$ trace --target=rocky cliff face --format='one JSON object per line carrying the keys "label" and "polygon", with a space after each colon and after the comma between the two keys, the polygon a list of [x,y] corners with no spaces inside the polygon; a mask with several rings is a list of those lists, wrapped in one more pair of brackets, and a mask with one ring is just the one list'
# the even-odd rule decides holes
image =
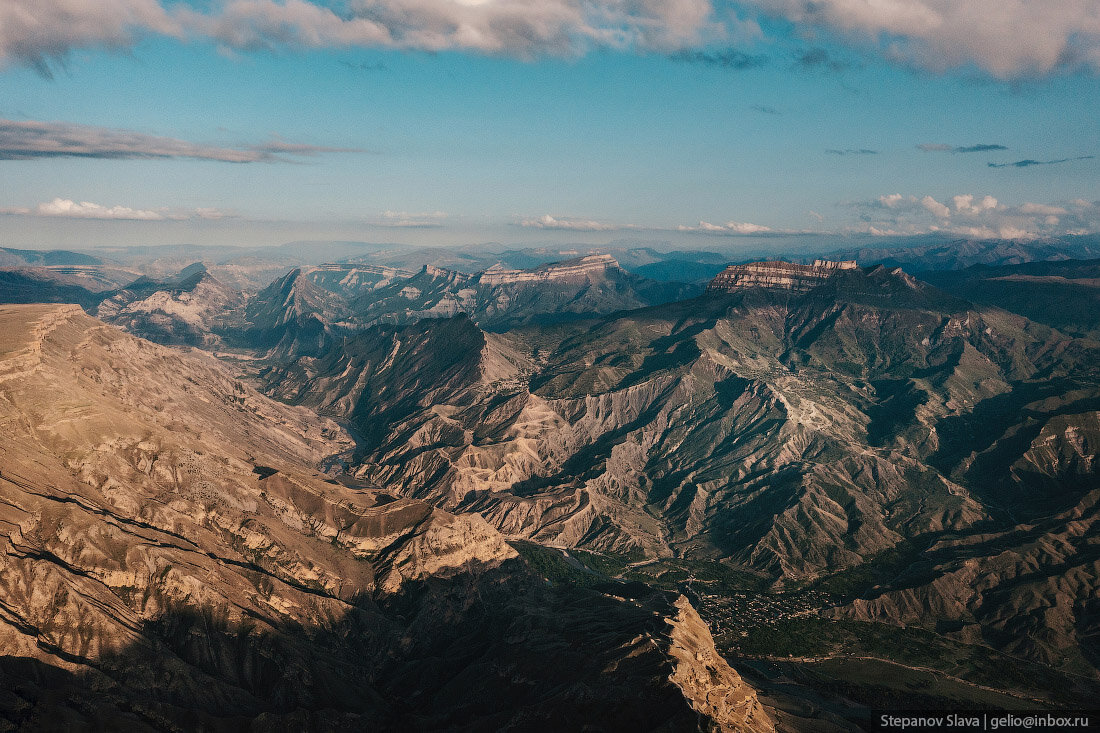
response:
{"label": "rocky cliff face", "polygon": [[593,278],[600,278],[606,275],[608,269],[619,269],[619,265],[610,254],[596,254],[565,262],[552,264],[528,270],[510,269],[497,265],[477,275],[477,283],[488,286],[528,282],[554,282],[587,281]]}
{"label": "rocky cliff face", "polygon": [[311,282],[321,288],[345,297],[354,297],[364,292],[387,286],[395,281],[412,277],[415,273],[407,270],[379,265],[348,263],[326,263],[305,270],[305,274]]}
{"label": "rocky cliff face", "polygon": [[[198,354],[173,351],[123,334],[68,306],[1,306],[0,316],[0,570],[1,720],[20,729],[63,724],[67,729],[263,729],[368,727],[421,729],[613,726],[768,730],[768,718],[747,687],[721,661],[684,602],[653,592],[625,600],[620,592],[551,586],[531,572],[502,537],[477,515],[452,515],[419,501],[329,478],[314,467],[351,445],[343,430],[306,410],[273,403],[231,377],[221,365]],[[715,670],[712,685],[700,664]]]}
{"label": "rocky cliff face", "polygon": [[229,339],[235,343],[260,350],[270,356],[315,356],[325,352],[337,338],[332,325],[347,314],[347,303],[343,298],[313,284],[302,269],[296,268],[271,284],[248,301],[244,316],[245,326],[242,334],[235,334]]}
{"label": "rocky cliff face", "polygon": [[828,278],[840,271],[856,269],[856,261],[835,262],[819,259],[808,265],[777,261],[760,262],[743,265],[731,265],[712,279],[707,288],[708,292],[723,292],[732,293],[751,288],[759,288],[773,291],[806,292],[820,285]]}

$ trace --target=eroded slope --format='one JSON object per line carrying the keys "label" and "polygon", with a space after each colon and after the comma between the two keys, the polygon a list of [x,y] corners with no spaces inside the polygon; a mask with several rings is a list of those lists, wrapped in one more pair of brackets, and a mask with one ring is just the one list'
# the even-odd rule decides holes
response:
{"label": "eroded slope", "polygon": [[[339,427],[305,410],[274,403],[233,379],[221,365],[198,354],[181,353],[125,335],[68,306],[2,306],[0,310],[0,640],[5,650],[0,676],[9,693],[0,700],[0,717],[19,727],[63,724],[70,729],[359,727],[488,729],[631,724],[641,727],[718,727],[725,730],[771,730],[767,714],[716,652],[682,600],[650,592],[627,600],[610,591],[552,587],[528,570],[504,539],[477,515],[455,516],[421,502],[338,482],[316,471],[316,463],[350,446]],[[686,644],[710,665],[721,692],[680,652]]]}

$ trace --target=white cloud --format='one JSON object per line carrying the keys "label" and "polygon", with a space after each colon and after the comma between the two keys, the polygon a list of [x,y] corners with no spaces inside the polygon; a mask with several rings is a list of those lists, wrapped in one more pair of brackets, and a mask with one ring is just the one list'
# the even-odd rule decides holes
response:
{"label": "white cloud", "polygon": [[553,230],[590,231],[609,231],[621,228],[607,223],[593,220],[571,219],[559,219],[547,214],[537,218],[522,220],[520,227]]}
{"label": "white cloud", "polygon": [[50,64],[64,60],[70,50],[78,48],[128,49],[142,33],[179,36],[182,29],[157,0],[97,0],[93,3],[82,0],[3,0],[0,4],[0,65],[9,60],[27,64],[47,76],[51,75]]}
{"label": "white cloud", "polygon": [[232,218],[232,214],[213,208],[201,208],[189,210],[157,209],[158,210],[138,209],[118,205],[108,206],[86,201],[77,202],[73,200],[58,197],[48,202],[41,203],[31,208],[14,208],[0,209],[0,213],[40,217],[113,220],[154,221],[197,219],[205,219],[214,220]]}
{"label": "white cloud", "polygon": [[928,194],[919,201],[922,207],[931,213],[942,218],[950,217],[950,209],[945,205],[941,203]]}
{"label": "white cloud", "polygon": [[330,3],[302,0],[227,0],[194,6],[160,0],[5,0],[0,5],[0,60],[26,63],[49,76],[51,63],[62,62],[71,50],[79,48],[129,49],[143,33],[213,40],[227,49],[245,51],[370,46],[438,51],[459,49],[529,58],[540,55],[575,56],[595,47],[668,51],[734,35],[740,38],[758,28],[753,20],[729,16],[724,24],[716,21],[711,0],[344,0],[335,11]]}
{"label": "white cloud", "polygon": [[874,0],[745,0],[771,14],[782,16],[806,28],[827,28],[869,44],[898,59],[938,71],[974,64],[1000,78],[1030,73],[1047,73],[1059,68],[1085,66],[1100,70],[1100,13],[1094,0]]}
{"label": "white cloud", "polygon": [[863,211],[860,224],[851,229],[882,236],[915,235],[933,232],[971,238],[1027,239],[1071,233],[1100,232],[1100,204],[1077,200],[1064,204],[1024,203],[1017,206],[1007,206],[991,195],[960,194],[950,197],[952,206],[945,205],[931,195],[918,196],[895,194],[888,194],[869,201],[855,203],[854,207]]}
{"label": "white cloud", "polygon": [[[542,55],[572,56],[582,54],[591,47],[636,48],[665,51],[724,36],[726,30],[714,20],[710,0],[347,0],[341,13],[305,0],[232,0],[213,13],[182,9],[175,14],[189,32],[212,38],[231,50],[244,51],[353,46],[383,46],[432,51],[462,50],[527,57]],[[736,31],[743,32],[745,23],[738,21]]]}
{"label": "white cloud", "polygon": [[148,210],[141,210],[120,206],[107,207],[90,202],[75,202],[68,199],[56,198],[52,201],[40,204],[30,212],[36,216],[98,219],[153,220],[161,220],[165,218],[161,213]]}
{"label": "white cloud", "polygon": [[1063,207],[1028,202],[1021,205],[1018,210],[1024,214],[1034,214],[1051,216],[1054,215],[1064,215],[1068,213],[1067,209]]}
{"label": "white cloud", "polygon": [[969,194],[957,195],[952,198],[956,212],[971,214],[979,214],[984,211],[992,210],[998,208],[998,202],[996,198],[988,195],[984,196],[980,201],[974,204],[974,196]]}
{"label": "white cloud", "polygon": [[1000,78],[1083,68],[1100,69],[1100,17],[1095,0],[748,0],[719,4],[712,0],[339,0],[213,0],[195,5],[161,0],[3,0],[0,4],[0,62],[26,63],[46,75],[74,49],[91,48],[123,51],[147,34],[214,40],[225,48],[242,51],[366,46],[434,50],[467,50],[528,58],[541,55],[575,56],[594,48],[673,51],[719,41],[746,43],[761,38],[761,16],[781,17],[793,23],[800,35],[810,38],[824,30],[903,62],[936,70],[976,66]]}
{"label": "white cloud", "polygon": [[714,224],[701,220],[696,226],[679,225],[676,231],[699,233],[731,235],[747,235],[771,232],[772,228],[751,223],[730,221],[723,224]]}

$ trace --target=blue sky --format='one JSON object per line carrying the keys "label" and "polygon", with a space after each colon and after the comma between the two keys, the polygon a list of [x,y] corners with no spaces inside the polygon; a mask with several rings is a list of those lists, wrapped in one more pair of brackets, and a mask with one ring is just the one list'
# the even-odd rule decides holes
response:
{"label": "blue sky", "polygon": [[636,240],[732,250],[771,237],[924,234],[976,237],[1026,237],[1100,230],[1100,8],[1074,0],[1049,0],[1028,6],[984,0],[857,2],[654,0],[350,0],[338,3],[262,0],[177,4],[146,0],[0,0],[0,244],[31,247],[169,243],[274,244],[296,239],[342,239],[429,244]]}

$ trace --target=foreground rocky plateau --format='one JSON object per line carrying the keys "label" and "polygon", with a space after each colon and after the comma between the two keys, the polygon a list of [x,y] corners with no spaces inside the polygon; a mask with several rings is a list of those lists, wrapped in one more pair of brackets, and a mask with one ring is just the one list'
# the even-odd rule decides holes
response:
{"label": "foreground rocky plateau", "polygon": [[771,717],[750,688],[716,651],[710,632],[686,598],[641,585],[617,583],[585,587],[548,583],[477,513],[453,514],[419,500],[327,475],[317,468],[353,447],[342,428],[304,408],[277,404],[232,377],[227,368],[199,352],[172,350],[138,339],[88,317],[77,306],[0,306],[0,643],[0,722],[17,729],[440,729],[773,730]]}

